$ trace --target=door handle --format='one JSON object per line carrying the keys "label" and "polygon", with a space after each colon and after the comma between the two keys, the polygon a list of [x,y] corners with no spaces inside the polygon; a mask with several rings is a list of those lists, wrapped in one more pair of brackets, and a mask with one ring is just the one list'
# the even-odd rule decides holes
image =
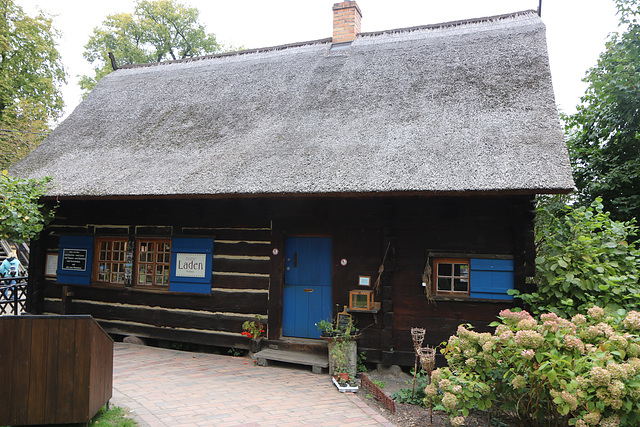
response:
{"label": "door handle", "polygon": [[304,292],[313,292],[313,289],[304,289]]}
{"label": "door handle", "polygon": [[294,268],[297,268],[297,261],[298,255],[297,257],[297,252],[295,252],[294,254],[293,265],[294,263]]}

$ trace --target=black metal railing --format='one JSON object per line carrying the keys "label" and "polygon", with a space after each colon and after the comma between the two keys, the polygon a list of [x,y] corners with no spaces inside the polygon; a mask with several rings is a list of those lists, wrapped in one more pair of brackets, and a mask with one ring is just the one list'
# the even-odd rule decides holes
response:
{"label": "black metal railing", "polygon": [[19,315],[25,313],[26,309],[26,300],[27,276],[20,276],[18,277],[14,277],[0,278],[0,315]]}

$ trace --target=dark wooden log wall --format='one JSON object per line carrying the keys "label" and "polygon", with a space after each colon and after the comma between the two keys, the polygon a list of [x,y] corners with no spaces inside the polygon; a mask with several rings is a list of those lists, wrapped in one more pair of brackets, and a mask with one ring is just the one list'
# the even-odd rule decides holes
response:
{"label": "dark wooden log wall", "polygon": [[394,258],[391,297],[387,305],[387,317],[393,321],[393,362],[402,365],[412,365],[414,360],[411,327],[419,327],[427,330],[424,345],[437,346],[453,334],[460,323],[470,323],[479,331],[489,330],[488,326],[502,309],[512,307],[514,303],[507,301],[491,301],[436,298],[434,302],[429,302],[426,298],[421,278],[429,253],[445,253],[458,254],[462,257],[493,255],[513,256],[516,264],[516,287],[521,288],[525,283],[524,261],[533,262],[533,253],[524,250],[533,246],[526,243],[532,237],[531,197],[517,198],[454,198],[437,201],[424,200],[414,203],[405,200],[395,205],[392,234],[393,238]]}
{"label": "dark wooden log wall", "polygon": [[[322,235],[333,237],[333,292],[334,314],[348,304],[348,290],[357,289],[358,275],[369,275],[374,283],[385,253],[389,248],[377,300],[383,307],[379,314],[361,313],[354,315],[364,333],[358,345],[368,353],[369,361],[413,365],[410,327],[423,327],[428,330],[426,344],[437,345],[455,331],[458,324],[470,322],[483,329],[502,308],[512,305],[507,302],[437,300],[435,304],[427,302],[420,282],[428,252],[458,253],[462,255],[487,254],[513,256],[516,262],[516,286],[524,284],[525,260],[532,261],[531,196],[497,197],[297,198],[210,200],[64,201],[59,208],[56,221],[31,252],[43,260],[47,250],[57,251],[56,236],[67,233],[103,235],[120,231],[125,234],[206,237],[215,238],[212,295],[188,295],[101,286],[74,286],[69,289],[74,294],[67,303],[68,313],[93,314],[109,332],[241,348],[248,348],[248,341],[240,335],[242,323],[257,314],[268,317],[270,339],[281,339],[282,287],[284,275],[284,243],[287,236]],[[32,306],[36,312],[60,313],[64,300],[61,286],[36,274],[32,282]],[[339,263],[344,257],[349,261],[345,267]],[[280,251],[278,255],[271,254],[274,247]]]}
{"label": "dark wooden log wall", "polygon": [[58,210],[55,221],[48,229],[49,234],[41,239],[39,252],[57,252],[57,236],[64,234],[90,234],[96,236],[109,236],[214,237],[214,248],[212,290],[210,295],[174,293],[136,288],[100,285],[84,286],[67,286],[70,298],[66,298],[62,286],[51,280],[41,281],[42,300],[33,302],[43,313],[63,313],[63,304],[67,314],[92,314],[109,333],[241,348],[249,347],[248,339],[240,335],[243,322],[259,314],[268,321],[267,304],[268,300],[271,232],[269,218],[255,214],[261,210],[260,202],[248,205],[242,201],[217,202],[206,208],[201,201],[149,201],[87,202],[75,201],[63,202]]}

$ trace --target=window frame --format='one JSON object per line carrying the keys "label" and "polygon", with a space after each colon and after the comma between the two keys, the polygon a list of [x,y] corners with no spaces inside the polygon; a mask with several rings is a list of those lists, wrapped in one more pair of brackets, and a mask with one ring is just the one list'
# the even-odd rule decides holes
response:
{"label": "window frame", "polygon": [[[449,297],[470,298],[471,286],[471,258],[459,258],[443,257],[441,258],[434,258],[433,261],[432,288],[435,296]],[[449,278],[453,280],[457,279],[466,278],[467,282],[467,287],[466,291],[457,291],[453,290],[454,285],[452,281],[452,289],[447,291],[438,289],[438,280],[440,277],[445,278]],[[455,275],[455,268],[452,268],[451,275],[438,275],[438,266],[441,264],[451,264],[452,266],[456,264],[467,264],[467,272],[466,276],[459,275]]]}
{"label": "window frame", "polygon": [[[172,244],[172,238],[144,237],[137,237],[135,244],[134,261],[133,283],[136,288],[141,289],[153,289],[170,291],[171,262],[172,256],[171,250]],[[141,261],[141,254],[147,251],[141,251],[141,245],[144,243],[154,243],[154,245],[161,244],[167,245],[164,251],[159,252],[168,258],[167,261],[157,262],[158,251],[154,249],[154,254],[152,262]],[[141,264],[152,265],[151,277],[153,277],[151,284],[140,284],[140,268]],[[166,282],[162,284],[156,284],[157,266],[164,266],[163,271],[167,274],[163,274],[166,278]],[[144,273],[144,275],[149,275],[149,273]]]}
{"label": "window frame", "polygon": [[[92,270],[92,279],[93,283],[104,285],[120,287],[126,287],[126,273],[127,255],[129,243],[128,238],[118,237],[110,237],[96,236],[94,242],[94,258]],[[124,270],[122,273],[124,276],[122,283],[116,282],[111,282],[113,272],[109,271],[109,281],[100,280],[100,265],[101,261],[100,257],[102,252],[101,245],[104,242],[109,242],[113,245],[114,242],[124,243],[125,246],[124,251],[117,251],[117,253],[124,253],[124,260],[120,261],[121,260],[116,261],[115,263],[123,266]],[[113,255],[114,251],[112,246],[109,250],[111,256],[110,260],[106,260],[112,267],[114,263],[112,255]]]}

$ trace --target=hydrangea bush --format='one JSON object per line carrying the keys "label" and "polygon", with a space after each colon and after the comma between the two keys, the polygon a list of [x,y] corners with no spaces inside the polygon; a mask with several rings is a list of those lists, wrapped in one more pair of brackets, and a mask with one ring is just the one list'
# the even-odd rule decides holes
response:
{"label": "hydrangea bush", "polygon": [[425,403],[434,402],[436,408],[448,412],[452,425],[459,426],[472,409],[490,410],[504,416],[516,417],[522,425],[537,426],[634,426],[640,424],[640,312],[619,310],[609,316],[601,307],[593,306],[585,315],[577,314],[569,320],[552,313],[542,314],[538,320],[525,311],[502,310],[494,333],[478,333],[461,324],[442,351],[448,362],[448,367],[435,370],[432,375],[432,382],[425,388]]}

